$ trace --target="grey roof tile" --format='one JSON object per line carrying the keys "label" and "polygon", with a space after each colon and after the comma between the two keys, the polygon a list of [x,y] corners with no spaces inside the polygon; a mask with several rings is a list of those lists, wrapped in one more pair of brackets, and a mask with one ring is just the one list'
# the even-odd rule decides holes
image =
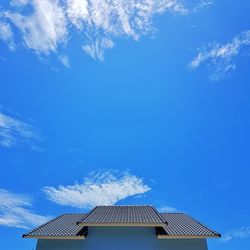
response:
{"label": "grey roof tile", "polygon": [[156,224],[163,225],[163,222],[158,212],[151,206],[97,206],[84,218],[79,221],[79,224],[85,225],[98,224],[150,224],[154,225]]}
{"label": "grey roof tile", "polygon": [[87,214],[64,214],[42,225],[23,235],[26,238],[71,238],[75,239],[80,238],[85,238],[87,234],[87,226],[104,225],[104,224],[115,225],[126,224],[130,226],[134,224],[138,225],[156,226],[156,234],[158,238],[171,238],[200,237],[204,238],[211,237],[220,237],[220,235],[194,219],[182,213],[159,213],[151,206],[98,206],[92,210]]}
{"label": "grey roof tile", "polygon": [[64,214],[34,229],[26,234],[23,235],[24,238],[28,238],[35,237],[33,238],[46,237],[82,237],[86,236],[87,232],[87,227],[77,225],[77,221],[78,221],[83,218],[86,217],[86,214]]}
{"label": "grey roof tile", "polygon": [[220,237],[220,234],[210,229],[196,220],[182,213],[161,213],[161,215],[165,222],[167,222],[167,223],[164,227],[160,228],[160,227],[156,228],[156,234],[159,236],[184,236],[182,237],[188,236],[186,237],[193,236],[216,237]]}

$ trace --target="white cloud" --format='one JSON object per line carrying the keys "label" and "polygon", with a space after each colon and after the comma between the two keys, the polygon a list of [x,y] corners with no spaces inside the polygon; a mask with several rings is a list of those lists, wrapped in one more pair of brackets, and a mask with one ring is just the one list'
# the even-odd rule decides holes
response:
{"label": "white cloud", "polygon": [[[190,1],[178,0],[132,0],[128,1],[124,0],[45,0],[13,0],[7,9],[0,13],[0,19],[3,18],[8,21],[8,25],[14,26],[20,31],[22,40],[26,46],[39,54],[48,55],[51,53],[58,53],[68,41],[75,31],[79,34],[82,40],[82,49],[94,58],[103,59],[105,49],[114,47],[114,40],[118,37],[123,37],[130,38],[137,40],[142,36],[148,34],[154,30],[152,22],[153,16],[157,14],[161,14],[167,11],[174,12],[183,15],[192,12],[183,4]],[[192,0],[191,2],[199,3],[198,6],[207,6],[208,0]]]}
{"label": "white cloud", "polygon": [[193,9],[192,7],[192,12],[194,13],[199,11],[203,9],[205,9],[211,6],[214,2],[214,0],[202,0],[198,2],[199,3],[195,5]]}
{"label": "white cloud", "polygon": [[35,226],[37,226],[44,223],[50,219],[50,217],[46,216],[42,216],[36,213],[35,213],[31,210],[32,204],[31,199],[25,195],[12,193],[4,189],[0,189],[0,226],[14,227],[21,228],[29,228]]}
{"label": "white cloud", "polygon": [[0,110],[0,146],[3,146],[8,148],[16,146],[19,146],[26,145],[34,149],[35,149],[35,143],[40,140],[40,135],[36,132],[36,128],[32,125],[24,122],[5,114]]}
{"label": "white cloud", "polygon": [[[18,1],[12,2],[12,5],[18,6],[22,4],[22,8],[12,11],[9,10],[4,12],[4,17],[7,19],[18,28],[27,47],[33,50],[39,54],[48,54],[57,50],[58,46],[65,43],[67,38],[67,26],[66,19],[64,11],[61,5],[59,0],[34,0],[30,1]],[[22,10],[24,6],[30,7],[32,8],[32,12],[28,14],[22,14]]]}
{"label": "white cloud", "polygon": [[113,41],[107,38],[104,38],[97,40],[93,42],[87,44],[82,47],[83,50],[93,58],[96,59],[103,60],[104,58],[104,50],[108,48],[113,48],[114,44]]}
{"label": "white cloud", "polygon": [[11,6],[23,6],[29,3],[29,0],[11,0],[10,3]]}
{"label": "white cloud", "polygon": [[70,64],[68,56],[64,55],[59,55],[58,57],[61,62],[66,68],[70,68]]}
{"label": "white cloud", "polygon": [[66,3],[66,9],[67,15],[72,24],[80,30],[82,30],[84,27],[84,22],[88,20],[89,18],[88,4],[88,0],[67,0]]}
{"label": "white cloud", "polygon": [[190,69],[195,69],[202,65],[202,64],[206,64],[211,72],[211,80],[217,81],[225,78],[231,75],[231,74],[236,68],[236,58],[244,54],[245,48],[249,49],[250,43],[250,30],[247,30],[235,37],[229,42],[224,44],[218,43],[211,44],[208,49],[201,50],[195,58],[191,62],[189,65]]}
{"label": "white cloud", "polygon": [[70,206],[80,208],[91,208],[98,205],[111,205],[115,204],[119,201],[132,196],[143,194],[149,191],[150,187],[144,183],[142,179],[136,176],[132,175],[128,173],[123,173],[107,171],[105,172],[95,172],[84,178],[83,183],[76,183],[72,185],[63,186],[63,185],[58,186],[57,188],[49,186],[43,188],[43,190],[49,199],[54,202],[61,205]]}
{"label": "white cloud", "polygon": [[163,207],[159,207],[157,210],[160,212],[164,213],[168,213],[169,211],[169,213],[173,212],[177,212],[178,210],[175,208],[171,206],[161,206]]}
{"label": "white cloud", "polygon": [[11,51],[14,51],[16,46],[15,45],[13,34],[10,24],[2,21],[0,21],[0,39],[4,41],[7,45]]}
{"label": "white cloud", "polygon": [[250,238],[250,226],[246,226],[248,227],[242,227],[228,232],[224,234],[224,235],[221,239],[222,242],[227,242],[233,239],[240,238]]}

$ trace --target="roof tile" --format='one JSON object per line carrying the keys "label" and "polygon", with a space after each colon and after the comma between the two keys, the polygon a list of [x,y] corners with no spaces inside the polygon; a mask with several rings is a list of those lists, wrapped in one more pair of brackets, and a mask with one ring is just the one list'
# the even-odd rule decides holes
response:
{"label": "roof tile", "polygon": [[96,206],[86,217],[79,221],[79,224],[87,225],[96,224],[150,224],[154,225],[157,224],[162,224],[164,223],[161,218],[158,212],[151,206]]}
{"label": "roof tile", "polygon": [[107,224],[111,226],[114,226],[123,224],[129,226],[133,225],[156,226],[156,235],[160,238],[165,238],[172,237],[170,238],[200,237],[204,238],[211,237],[220,237],[220,234],[210,229],[196,220],[182,213],[158,213],[153,206],[98,206],[92,210],[87,214],[65,214],[58,217],[23,235],[26,238],[71,238],[75,239],[80,238],[85,238],[87,234],[87,226],[97,226]]}
{"label": "roof tile", "polygon": [[162,213],[161,215],[167,224],[163,227],[162,228],[158,227],[156,230],[156,234],[159,236],[198,236],[203,237],[201,236],[210,237],[220,237],[220,234],[210,229],[196,220],[182,213]]}
{"label": "roof tile", "polygon": [[83,218],[86,217],[86,214],[64,214],[34,229],[26,234],[23,235],[24,238],[32,237],[36,238],[43,237],[82,237],[86,236],[87,232],[87,227],[77,225],[77,221],[78,221]]}

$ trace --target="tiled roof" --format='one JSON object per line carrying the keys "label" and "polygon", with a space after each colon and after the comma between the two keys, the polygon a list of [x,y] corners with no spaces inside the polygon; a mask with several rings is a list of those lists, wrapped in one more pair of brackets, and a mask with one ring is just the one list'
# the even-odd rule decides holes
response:
{"label": "tiled roof", "polygon": [[86,214],[64,214],[44,224],[39,227],[34,229],[26,234],[23,235],[24,238],[61,238],[59,237],[66,238],[84,238],[87,234],[87,227],[77,225],[77,222],[83,218],[86,217]]}
{"label": "tiled roof", "polygon": [[182,213],[161,213],[161,215],[164,220],[164,221],[168,223],[163,227],[157,227],[156,229],[156,233],[159,238],[172,237],[189,237],[193,236],[200,237],[220,237],[220,234],[210,229],[204,225],[192,218]]}
{"label": "tiled roof", "polygon": [[161,218],[158,212],[151,206],[97,206],[84,218],[78,222],[79,224],[91,226],[89,225],[108,225],[106,224],[113,225],[122,224],[127,225],[125,224],[134,225],[153,225],[151,226],[159,225],[163,225],[164,223]]}
{"label": "tiled roof", "polygon": [[199,238],[220,237],[220,235],[194,219],[182,213],[159,213],[151,206],[98,206],[92,210],[87,214],[65,214],[56,218],[22,236],[26,238],[45,238],[55,239],[59,238],[68,239],[84,239],[87,235],[87,230],[88,226],[152,226],[156,228],[156,234],[158,238]]}

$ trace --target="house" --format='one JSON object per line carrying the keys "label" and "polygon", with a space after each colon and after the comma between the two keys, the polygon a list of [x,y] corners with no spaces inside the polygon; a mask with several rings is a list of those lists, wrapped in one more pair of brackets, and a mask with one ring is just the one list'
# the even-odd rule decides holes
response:
{"label": "house", "polygon": [[136,249],[151,250],[155,249],[160,250],[207,250],[206,238],[215,238],[220,237],[220,234],[214,231],[187,215],[182,213],[160,213],[152,206],[97,206],[88,213],[84,214],[64,214],[29,232],[23,235],[23,238],[33,238],[37,239],[37,243],[36,250],[95,250],[99,249],[106,250],[118,250]]}

